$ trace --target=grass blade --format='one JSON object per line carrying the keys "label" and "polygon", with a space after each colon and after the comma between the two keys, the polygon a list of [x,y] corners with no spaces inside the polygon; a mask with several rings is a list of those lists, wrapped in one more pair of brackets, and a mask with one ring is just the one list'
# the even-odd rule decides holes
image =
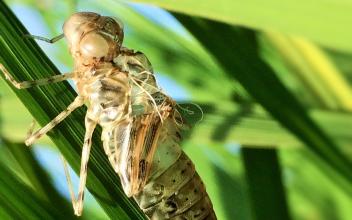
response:
{"label": "grass blade", "polygon": [[[153,4],[175,12],[182,13],[192,16],[199,16],[205,18],[223,22],[234,25],[239,25],[249,27],[255,29],[268,30],[266,29],[274,30],[293,35],[302,36],[315,41],[329,47],[347,51],[351,51],[352,47],[350,40],[352,37],[352,31],[348,29],[345,27],[352,23],[352,16],[350,12],[352,9],[352,2],[338,0],[332,1],[316,0],[312,1],[296,0],[288,0],[284,1],[272,0],[263,1],[257,0],[248,1],[242,0],[235,1],[231,0],[221,0],[217,1],[207,0],[200,2],[197,0],[171,0],[167,1],[161,0],[135,0],[133,1]],[[325,19],[328,14],[330,19]]]}
{"label": "grass blade", "polygon": [[73,214],[69,215],[62,211],[60,207],[53,206],[51,203],[45,201],[38,197],[36,192],[35,192],[16,178],[1,162],[0,164],[0,186],[0,206],[4,208],[4,215],[6,212],[6,217],[11,216],[12,219],[76,219]]}
{"label": "grass blade", "polygon": [[35,190],[38,196],[56,206],[61,207],[61,211],[66,215],[72,215],[72,208],[63,197],[62,198],[56,189],[55,189],[50,180],[48,175],[37,162],[31,150],[26,146],[22,143],[12,143],[5,139],[2,139],[4,146],[9,150],[16,160],[29,180],[31,184]]}
{"label": "grass blade", "polygon": [[307,40],[300,38],[288,37],[278,33],[269,32],[264,35],[276,49],[280,54],[283,62],[287,64],[288,68],[292,69],[294,74],[300,79],[301,84],[305,85],[307,91],[311,93],[315,94],[315,99],[319,100],[323,100],[322,105],[323,108],[346,111],[348,112],[352,110],[352,91],[345,76],[344,76],[334,64],[327,56],[325,52],[320,48]]}
{"label": "grass blade", "polygon": [[[216,104],[206,104],[198,103],[202,109],[204,114],[203,120],[199,124],[198,122],[202,116],[198,109],[190,104],[183,104],[182,106],[195,112],[193,115],[184,114],[185,118],[192,124],[197,124],[192,129],[192,134],[190,138],[194,143],[211,145],[215,143],[232,143],[234,140],[240,144],[245,145],[249,145],[265,147],[270,146],[275,148],[298,147],[303,146],[302,141],[294,135],[264,111],[257,105],[253,105],[252,111],[243,114],[240,105],[233,105],[232,109],[225,109],[214,105]],[[313,109],[309,111],[309,116],[313,118],[321,128],[333,138],[343,149],[348,150],[351,142],[352,116],[347,113],[331,111],[325,111],[317,109]],[[217,136],[217,140],[213,138],[217,132],[222,134],[222,136]],[[226,129],[218,129],[226,123],[228,123]]]}
{"label": "grass blade", "polygon": [[291,93],[285,87],[268,64],[264,62],[260,56],[255,33],[250,30],[242,28],[236,28],[226,24],[204,19],[194,18],[179,14],[175,15],[184,25],[208,50],[214,57],[226,70],[228,75],[239,81],[251,96],[257,100],[268,112],[300,139],[312,150],[322,158],[328,164],[341,174],[351,185],[352,179],[352,173],[350,172],[351,162],[346,156],[341,153],[336,145],[311,119],[305,110]]}
{"label": "grass blade", "polygon": [[281,179],[281,170],[277,152],[277,150],[273,149],[242,148],[242,158],[244,163],[249,191],[249,196],[251,199],[252,212],[255,220],[265,220],[269,219],[274,220],[287,220],[291,219],[289,213],[284,188]]}

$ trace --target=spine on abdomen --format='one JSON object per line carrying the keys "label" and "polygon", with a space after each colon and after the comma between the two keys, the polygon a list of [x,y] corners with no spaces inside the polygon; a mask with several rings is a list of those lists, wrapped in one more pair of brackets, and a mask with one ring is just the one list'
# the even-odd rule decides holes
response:
{"label": "spine on abdomen", "polygon": [[178,144],[180,142],[178,132],[173,120],[169,118],[165,121],[160,135],[158,147],[156,152],[154,158],[151,174],[145,187],[139,194],[134,197],[140,207],[150,219],[155,220],[169,219],[176,220],[201,220],[205,219],[210,220],[216,219],[211,202],[200,177],[195,170],[194,164],[182,150]]}

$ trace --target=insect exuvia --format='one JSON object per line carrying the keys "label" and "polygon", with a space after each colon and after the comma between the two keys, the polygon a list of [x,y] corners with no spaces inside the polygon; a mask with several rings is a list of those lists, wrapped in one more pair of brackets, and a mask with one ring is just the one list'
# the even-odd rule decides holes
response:
{"label": "insect exuvia", "polygon": [[[181,119],[175,107],[176,103],[169,97],[161,92],[156,83],[151,65],[144,54],[122,47],[123,35],[123,27],[116,19],[89,12],[81,12],[72,15],[65,23],[63,27],[64,33],[48,42],[54,42],[66,36],[69,45],[69,49],[74,61],[74,72],[33,81],[17,82],[0,63],[0,68],[7,78],[16,88],[20,89],[57,82],[72,78],[77,86],[78,95],[68,107],[44,127],[33,133],[25,140],[26,145],[30,145],[37,139],[45,134],[77,108],[85,104],[89,106],[84,120],[86,129],[82,154],[78,198],[74,197],[72,186],[70,189],[74,211],[76,215],[81,215],[83,207],[84,190],[87,176],[87,166],[91,145],[92,134],[97,124],[103,128],[102,138],[104,150],[111,164],[120,177],[123,188],[127,196],[133,196],[146,215],[151,219],[216,219],[211,203],[204,186],[191,161],[181,149],[179,145],[180,139],[179,126]],[[33,36],[39,39],[49,41],[44,38]]]}

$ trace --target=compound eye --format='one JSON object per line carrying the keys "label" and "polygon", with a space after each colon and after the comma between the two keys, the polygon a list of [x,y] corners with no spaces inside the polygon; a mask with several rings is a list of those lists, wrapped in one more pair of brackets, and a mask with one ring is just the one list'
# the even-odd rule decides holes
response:
{"label": "compound eye", "polygon": [[109,51],[109,45],[106,39],[102,36],[98,34],[93,32],[88,34],[83,37],[80,43],[80,50],[81,54],[85,57],[94,58],[101,58],[107,56]]}

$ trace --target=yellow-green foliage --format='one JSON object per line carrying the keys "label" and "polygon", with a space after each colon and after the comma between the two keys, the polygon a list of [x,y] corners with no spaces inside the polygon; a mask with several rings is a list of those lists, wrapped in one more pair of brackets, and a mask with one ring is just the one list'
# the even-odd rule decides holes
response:
{"label": "yellow-green foliage", "polygon": [[[59,34],[58,24],[62,24],[68,16],[76,10],[89,10],[119,17],[126,26],[125,46],[144,52],[150,59],[156,73],[173,81],[188,94],[185,106],[194,110],[194,114],[184,111],[184,115],[191,124],[191,128],[185,131],[184,149],[194,161],[212,199],[219,220],[234,219],[320,219],[325,220],[336,219],[347,220],[352,219],[352,141],[352,94],[351,90],[352,70],[351,40],[352,4],[342,0],[329,1],[319,0],[310,1],[294,0],[283,1],[181,0],[160,1],[156,0],[137,0],[148,7],[141,11],[137,3],[122,3],[112,0],[92,1],[48,1],[23,0],[7,0],[9,7],[24,6],[38,12],[47,26],[51,37]],[[0,143],[0,219],[22,218],[31,219],[60,219],[62,214],[58,210],[58,204],[71,219],[70,202],[61,198],[32,153],[18,150],[22,145],[13,143],[24,139],[32,117],[42,126],[67,106],[76,94],[68,83],[64,83],[19,91],[7,85],[1,74],[0,81],[1,109],[1,136],[7,140]],[[59,73],[45,54],[58,63],[71,68],[72,63],[65,41],[52,45],[53,51],[41,51],[33,40],[23,38],[24,28],[0,1],[0,60],[17,80],[35,79]],[[119,183],[102,150],[99,135],[97,131],[89,166],[88,188],[110,219],[144,219],[133,201],[127,199],[121,190]],[[46,146],[57,147],[77,172],[84,129],[83,120],[84,108],[73,114],[45,138],[39,143]],[[152,5],[170,10],[186,29],[181,34],[175,30],[175,26],[161,25],[149,16],[142,15]],[[99,212],[91,208],[83,218],[90,219],[98,218]],[[18,192],[21,188],[27,196],[25,200]],[[189,103],[197,103],[205,114],[196,107]],[[47,193],[56,194],[53,198],[46,198]]]}

